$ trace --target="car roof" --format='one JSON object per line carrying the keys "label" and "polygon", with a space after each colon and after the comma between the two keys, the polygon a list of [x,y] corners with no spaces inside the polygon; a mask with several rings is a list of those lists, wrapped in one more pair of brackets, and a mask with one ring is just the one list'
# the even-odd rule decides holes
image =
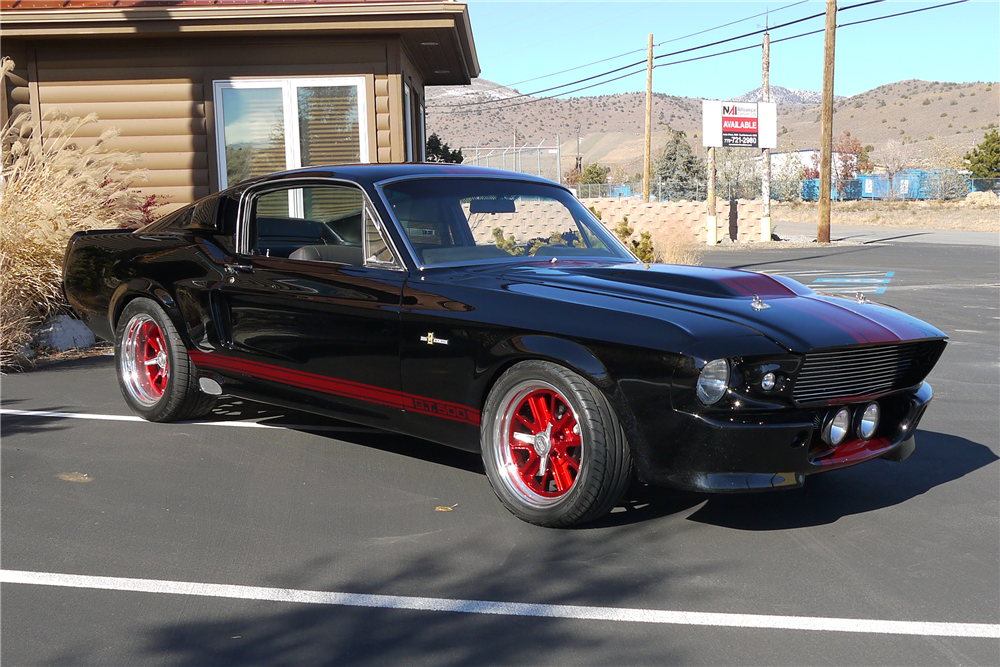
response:
{"label": "car roof", "polygon": [[522,181],[548,185],[560,185],[547,179],[524,173],[491,168],[457,164],[433,163],[398,163],[394,164],[356,164],[317,166],[280,172],[241,183],[241,187],[248,184],[282,180],[288,178],[310,177],[343,179],[353,181],[366,187],[380,182],[403,177],[456,177],[491,178]]}

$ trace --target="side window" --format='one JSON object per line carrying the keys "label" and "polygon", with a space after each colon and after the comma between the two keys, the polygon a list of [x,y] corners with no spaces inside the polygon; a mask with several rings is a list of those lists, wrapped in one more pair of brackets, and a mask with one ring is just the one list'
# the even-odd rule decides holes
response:
{"label": "side window", "polygon": [[395,263],[369,213],[362,192],[355,187],[334,185],[309,185],[269,191],[257,196],[252,203],[250,214],[250,253],[258,256],[288,258],[294,260],[321,261],[360,266],[373,262],[382,265]]}

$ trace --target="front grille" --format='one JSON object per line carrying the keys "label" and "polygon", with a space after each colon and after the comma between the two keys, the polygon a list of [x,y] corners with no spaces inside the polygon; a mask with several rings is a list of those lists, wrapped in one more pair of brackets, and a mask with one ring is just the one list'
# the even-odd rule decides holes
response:
{"label": "front grille", "polygon": [[911,343],[854,348],[812,353],[806,355],[793,390],[793,399],[801,403],[870,396],[911,386],[921,380],[917,372],[917,361],[927,343],[915,342]]}

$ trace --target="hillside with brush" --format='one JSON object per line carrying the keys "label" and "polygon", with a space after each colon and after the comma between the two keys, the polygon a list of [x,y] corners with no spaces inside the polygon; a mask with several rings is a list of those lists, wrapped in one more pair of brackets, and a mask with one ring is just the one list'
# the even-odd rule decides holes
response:
{"label": "hillside with brush", "polygon": [[[642,170],[645,93],[635,93],[532,101],[518,96],[519,92],[479,78],[470,86],[428,88],[427,128],[453,147],[511,146],[516,132],[518,144],[554,144],[557,136],[561,137],[564,170],[571,168],[576,154],[578,132],[584,163],[598,163],[627,174]],[[1000,86],[992,83],[955,83],[908,80],[885,85],[855,96],[836,98],[834,127],[836,136],[847,130],[865,145],[874,145],[876,160],[880,146],[891,140],[908,145],[915,167],[945,152],[962,155],[981,140],[986,130],[1000,123]],[[772,97],[778,104],[779,150],[816,148],[820,139],[819,93],[772,86]],[[658,155],[667,138],[666,126],[685,131],[692,146],[701,153],[701,99],[657,94],[653,98],[653,153]],[[735,99],[743,101],[759,101],[759,89]]]}

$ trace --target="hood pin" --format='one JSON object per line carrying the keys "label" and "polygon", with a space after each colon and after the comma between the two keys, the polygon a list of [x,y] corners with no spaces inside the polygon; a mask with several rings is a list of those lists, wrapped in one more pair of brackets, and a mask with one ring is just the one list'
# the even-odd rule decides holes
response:
{"label": "hood pin", "polygon": [[770,308],[769,304],[763,302],[758,295],[754,294],[751,306],[754,311],[760,311],[765,310]]}

